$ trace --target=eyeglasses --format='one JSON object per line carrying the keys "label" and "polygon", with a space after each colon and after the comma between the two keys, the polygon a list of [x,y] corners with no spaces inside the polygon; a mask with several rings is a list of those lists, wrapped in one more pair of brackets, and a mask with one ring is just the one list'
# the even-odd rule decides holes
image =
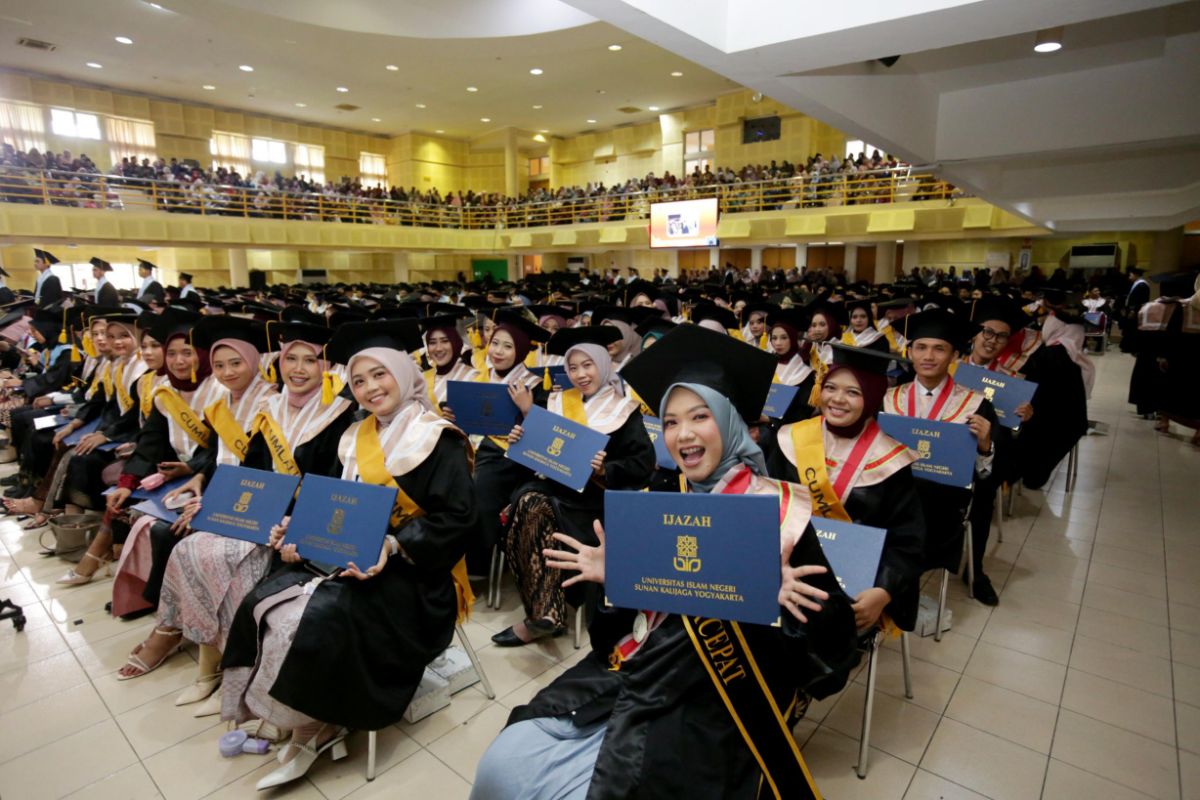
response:
{"label": "eyeglasses", "polygon": [[1011,335],[1010,333],[1002,333],[987,327],[981,327],[980,334],[985,341],[999,340],[1003,341],[1009,339]]}

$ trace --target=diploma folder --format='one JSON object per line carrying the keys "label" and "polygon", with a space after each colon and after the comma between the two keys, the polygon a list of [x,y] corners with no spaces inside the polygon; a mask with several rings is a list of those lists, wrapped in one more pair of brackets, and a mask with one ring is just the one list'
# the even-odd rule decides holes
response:
{"label": "diploma folder", "polygon": [[258,544],[268,544],[271,527],[280,523],[286,514],[301,479],[296,476],[230,465],[219,465],[203,494],[201,512],[192,524],[195,529]]}
{"label": "diploma folder", "polygon": [[485,383],[470,381],[448,381],[447,386],[447,404],[455,414],[455,424],[466,433],[471,435],[506,436],[520,420],[520,412],[509,394],[508,385],[504,383]]}
{"label": "diploma folder", "polygon": [[325,565],[344,567],[351,561],[363,572],[377,563],[397,494],[396,488],[309,474],[304,478],[284,541],[296,545],[300,557]]}
{"label": "diploma folder", "polygon": [[643,416],[643,424],[654,447],[657,466],[662,469],[673,470],[677,469],[677,465],[666,447],[661,419],[655,417]]}
{"label": "diploma folder", "polygon": [[522,424],[523,434],[519,442],[511,445],[506,453],[507,458],[523,465],[548,478],[576,491],[583,491],[592,473],[591,459],[607,445],[609,437],[564,417],[534,405]]}
{"label": "diploma folder", "polygon": [[781,383],[772,383],[763,409],[762,414],[770,419],[782,419],[798,393],[798,387]]}
{"label": "diploma folder", "polygon": [[64,445],[69,446],[77,445],[83,437],[94,432],[99,428],[100,421],[98,417],[82,426],[63,438]]}
{"label": "diploma folder", "polygon": [[913,476],[942,484],[960,488],[969,488],[973,482],[975,461],[978,447],[974,435],[965,423],[939,421],[882,412],[877,418],[880,426],[885,433],[915,452],[918,458],[912,465]]}
{"label": "diploma folder", "polygon": [[811,522],[826,558],[839,584],[849,597],[853,598],[866,589],[874,587],[879,564],[886,537],[887,530],[838,520],[812,516]]}
{"label": "diploma folder", "polygon": [[954,380],[964,387],[984,395],[991,403],[996,413],[998,424],[1016,431],[1021,425],[1021,419],[1016,413],[1016,407],[1031,401],[1039,385],[1033,382],[964,362],[958,366],[954,374]]}
{"label": "diploma folder", "polygon": [[777,624],[782,613],[777,599],[781,581],[781,555],[778,496],[764,495],[681,494],[670,492],[605,492],[605,590],[608,603],[620,607],[707,617],[764,625]]}

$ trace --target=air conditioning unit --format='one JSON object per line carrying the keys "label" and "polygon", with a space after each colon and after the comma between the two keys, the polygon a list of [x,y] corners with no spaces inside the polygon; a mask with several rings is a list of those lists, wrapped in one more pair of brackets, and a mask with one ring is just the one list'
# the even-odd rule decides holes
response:
{"label": "air conditioning unit", "polygon": [[1067,267],[1071,269],[1106,269],[1120,266],[1120,246],[1116,243],[1096,243],[1098,244],[1078,245],[1072,247],[1069,254]]}

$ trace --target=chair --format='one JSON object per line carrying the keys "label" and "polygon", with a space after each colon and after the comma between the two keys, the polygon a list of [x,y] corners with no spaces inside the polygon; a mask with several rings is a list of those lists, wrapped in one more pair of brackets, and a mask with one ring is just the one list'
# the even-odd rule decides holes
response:
{"label": "chair", "polygon": [[994,512],[993,516],[997,531],[997,541],[1002,544],[1004,540],[1003,537],[1004,502],[1003,483],[997,484],[994,506]]}
{"label": "chair", "polygon": [[505,555],[501,544],[497,543],[493,548],[488,578],[488,586],[485,601],[486,606],[495,609],[499,609],[500,605],[501,586],[505,561]]}
{"label": "chair", "polygon": [[[973,596],[973,539],[970,527],[970,518],[972,503],[969,499],[962,518],[962,524],[966,562],[965,568],[968,581],[968,589],[969,595]],[[939,643],[942,638],[942,623],[948,595],[948,583],[951,572],[947,570],[943,570],[940,584],[937,616],[935,624],[934,640]]]}
{"label": "chair", "polygon": [[[860,738],[859,758],[856,767],[856,774],[861,780],[867,776],[870,733],[873,710],[873,704],[877,678],[877,659],[884,633],[877,630],[872,634],[868,647],[867,681]],[[911,672],[911,656],[908,632],[902,631],[900,636],[905,694],[906,699],[913,699]]]}
{"label": "chair", "polygon": [[[1087,341],[1097,339],[1099,340],[1099,347],[1096,352],[1101,355],[1105,354],[1107,350],[1108,330],[1109,323],[1107,314],[1100,313],[1096,315],[1096,320],[1087,319],[1087,324],[1085,326],[1085,353]],[[1086,318],[1091,315],[1085,315]]]}
{"label": "chair", "polygon": [[[479,678],[480,683],[488,699],[495,699],[496,695],[479,660],[476,652],[470,643],[463,625],[459,622],[456,626],[456,633],[459,643],[468,656]],[[368,731],[368,758],[366,770],[366,780],[369,782],[374,780],[376,776],[376,759],[377,743],[376,730]]]}
{"label": "chair", "polygon": [[1065,492],[1072,492],[1075,486],[1077,476],[1079,459],[1078,452],[1078,442],[1072,448],[1068,454],[1067,471]]}

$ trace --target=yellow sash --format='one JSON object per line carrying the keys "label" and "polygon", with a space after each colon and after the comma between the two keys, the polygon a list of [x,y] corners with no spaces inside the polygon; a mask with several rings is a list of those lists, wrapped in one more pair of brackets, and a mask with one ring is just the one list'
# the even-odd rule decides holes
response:
{"label": "yellow sash", "polygon": [[570,389],[562,391],[562,407],[563,415],[575,422],[586,426],[588,422],[582,396],[579,390],[575,389]]}
{"label": "yellow sash", "polygon": [[[398,484],[388,470],[378,435],[376,418],[372,414],[362,422],[356,435],[355,446],[360,475],[368,483],[395,488],[397,492],[396,503],[389,522],[393,528],[399,528],[413,519],[423,516],[425,512]],[[457,622],[462,623],[468,618],[475,598],[469,583],[465,557],[453,567],[451,575],[455,585],[457,601]]]}
{"label": "yellow sash", "polygon": [[472,362],[476,371],[482,373],[486,372],[487,368],[487,354],[485,350],[480,347],[472,350]]}
{"label": "yellow sash", "polygon": [[791,425],[791,438],[795,452],[798,482],[809,490],[812,498],[812,510],[815,515],[848,522],[852,521],[835,492],[826,469],[822,417],[815,417]]}
{"label": "yellow sash", "polygon": [[138,387],[140,412],[143,419],[148,418],[153,409],[153,391],[152,386],[155,375],[155,371],[149,370],[138,379]]}
{"label": "yellow sash", "polygon": [[438,402],[435,391],[435,386],[436,368],[430,368],[424,372],[424,376],[427,389],[430,399],[435,409],[438,408]]}
{"label": "yellow sash", "polygon": [[117,393],[118,404],[120,409],[123,413],[132,406],[133,401],[128,392],[124,386],[124,371],[126,364],[119,364],[114,368],[115,373],[113,376],[112,381]]}
{"label": "yellow sash", "polygon": [[765,332],[759,336],[759,345],[760,349],[767,350],[769,343],[769,337],[767,332]]}
{"label": "yellow sash", "polygon": [[244,461],[248,450],[249,436],[235,418],[225,399],[221,398],[204,409],[204,418],[217,434],[220,439],[230,451],[234,453],[240,462]]}
{"label": "yellow sash", "polygon": [[209,440],[209,432],[204,423],[203,416],[196,413],[179,395],[175,390],[167,386],[161,386],[153,394],[154,400],[161,400],[162,406],[168,414],[199,447],[207,447]]}
{"label": "yellow sash", "polygon": [[850,330],[845,330],[841,337],[841,343],[851,346],[856,346],[856,339],[854,335]]}
{"label": "yellow sash", "polygon": [[889,343],[890,351],[895,354],[901,354],[901,347],[896,339],[894,330],[890,325],[883,330],[883,334]]}
{"label": "yellow sash", "polygon": [[281,473],[299,476],[301,472],[294,459],[291,448],[278,425],[271,415],[264,411],[260,411],[251,423],[250,430],[252,434],[256,432],[261,434],[268,445],[275,469]]}
{"label": "yellow sash", "polygon": [[110,361],[102,370],[100,376],[101,383],[105,391],[106,398],[111,400],[114,396],[113,389],[113,380],[112,373],[113,365]]}

